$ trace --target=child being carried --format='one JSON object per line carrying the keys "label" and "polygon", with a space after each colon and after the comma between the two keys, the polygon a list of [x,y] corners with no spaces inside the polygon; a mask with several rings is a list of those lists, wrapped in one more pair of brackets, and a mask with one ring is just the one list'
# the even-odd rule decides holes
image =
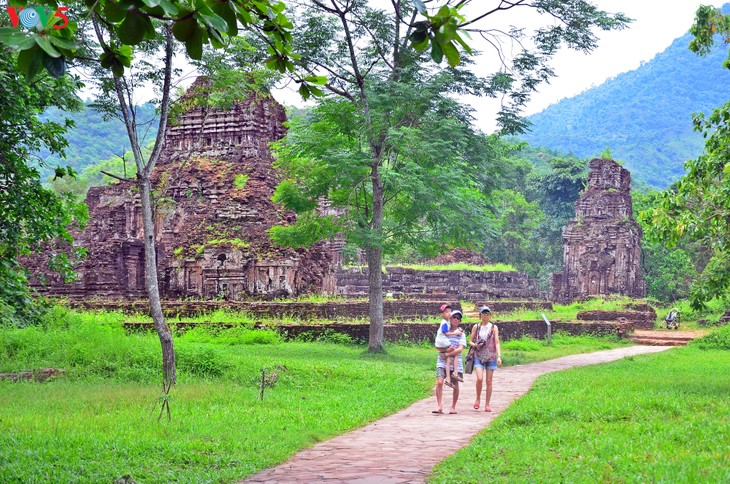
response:
{"label": "child being carried", "polygon": [[461,336],[463,332],[462,328],[458,328],[454,331],[450,331],[450,327],[449,323],[444,321],[439,327],[435,340],[435,346],[438,350],[440,354],[440,358],[446,360],[446,373],[450,378],[451,382],[447,379],[444,383],[448,386],[453,386],[453,381],[465,381],[458,374],[457,362],[454,356],[446,356],[448,351],[455,348],[452,344],[449,338],[451,336]]}

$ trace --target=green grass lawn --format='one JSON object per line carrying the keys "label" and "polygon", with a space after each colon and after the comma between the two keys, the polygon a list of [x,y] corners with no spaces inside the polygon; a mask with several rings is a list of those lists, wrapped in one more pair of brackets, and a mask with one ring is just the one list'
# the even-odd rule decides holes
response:
{"label": "green grass lawn", "polygon": [[[429,394],[434,378],[423,348],[391,347],[386,355],[369,355],[360,347],[321,343],[299,343],[224,346],[205,343],[189,343],[179,340],[178,354],[192,353],[199,360],[191,364],[191,357],[180,358],[180,383],[172,390],[172,420],[157,420],[158,412],[150,413],[160,392],[152,376],[157,366],[141,371],[118,371],[109,379],[78,365],[71,368],[69,377],[44,384],[0,382],[0,482],[34,481],[75,482],[108,482],[127,474],[139,482],[229,482],[285,460],[296,451],[389,414]],[[259,400],[259,380],[261,367],[278,365],[285,365],[278,383],[265,391],[264,401]],[[205,366],[217,376],[195,376]]]}
{"label": "green grass lawn", "polygon": [[578,368],[540,377],[528,394],[518,400],[466,447],[438,465],[428,482],[730,482],[730,350],[701,350],[696,346],[674,349],[661,354],[638,356],[603,365]]}
{"label": "green grass lawn", "polygon": [[[155,334],[127,335],[113,317],[87,313],[58,313],[58,319],[47,327],[0,328],[0,372],[47,367],[65,368],[68,376],[44,383],[0,383],[0,482],[110,482],[127,474],[138,482],[231,482],[282,462],[297,451],[397,411],[429,395],[434,383],[435,352],[430,345],[388,345],[386,354],[369,354],[363,346],[333,343],[337,334],[318,342],[283,342],[275,332],[251,330],[245,326],[229,330],[194,329],[175,338],[179,380],[172,393],[172,420],[157,420],[158,411],[160,360],[159,342]],[[552,345],[528,339],[505,343],[503,351],[506,366],[624,345],[619,340],[555,335]],[[274,388],[266,389],[264,400],[259,400],[259,385],[262,367],[286,366]],[[108,323],[95,323],[95,317]]]}

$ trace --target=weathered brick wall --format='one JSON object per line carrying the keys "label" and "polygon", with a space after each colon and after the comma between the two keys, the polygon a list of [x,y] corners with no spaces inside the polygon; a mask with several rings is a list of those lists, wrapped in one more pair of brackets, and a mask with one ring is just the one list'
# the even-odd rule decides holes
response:
{"label": "weathered brick wall", "polygon": [[[223,301],[163,301],[163,310],[166,316],[190,317],[208,313],[220,309],[249,313],[255,317],[270,318],[292,317],[304,320],[332,320],[364,318],[368,317],[368,301],[344,301],[320,303],[302,302],[265,302],[261,301],[251,302]],[[443,302],[451,304],[454,309],[461,309],[460,303],[446,299],[439,302],[403,300],[384,301],[384,318],[391,319],[433,318],[435,322],[440,319],[438,307]],[[104,310],[146,314],[150,311],[145,301],[70,301],[70,305],[75,308],[91,310]]]}
{"label": "weathered brick wall", "polygon": [[484,301],[486,302],[476,303],[474,307],[475,311],[477,311],[483,306],[487,306],[494,312],[507,312],[525,309],[530,310],[544,310],[549,311],[553,310],[553,304],[549,301]]}
{"label": "weathered brick wall", "polygon": [[577,313],[577,319],[585,321],[618,321],[623,319],[632,323],[636,329],[653,329],[657,315],[653,308],[646,306],[649,310],[641,311],[606,311],[602,310],[582,311]]}
{"label": "weathered brick wall", "polygon": [[[439,295],[465,300],[504,299],[546,299],[540,291],[536,281],[529,278],[526,273],[514,272],[491,272],[460,270],[419,270],[397,267],[387,267],[387,273],[383,274],[383,291],[387,293],[413,295]],[[337,272],[337,293],[343,295],[368,295],[368,270],[348,269]]]}
{"label": "weathered brick wall", "polygon": [[[369,324],[284,324],[273,326],[266,326],[258,325],[259,328],[270,328],[279,331],[289,340],[305,334],[315,338],[327,332],[347,334],[357,341],[363,342],[369,339]],[[631,323],[623,322],[561,322],[557,321],[552,323],[553,332],[558,331],[576,335],[584,334],[601,335],[616,335],[624,338],[632,329]],[[436,333],[438,322],[432,323],[410,323],[388,324],[384,325],[384,337],[387,342],[425,342],[432,341]],[[545,339],[547,334],[547,326],[543,320],[537,321],[519,321],[497,322],[501,341],[507,341],[525,336],[529,336],[538,339]],[[211,326],[228,328],[234,325],[227,323],[204,323],[183,322],[170,324],[182,330],[197,326]],[[153,330],[153,323],[141,323],[131,322],[124,325],[129,330]],[[465,331],[471,331],[472,324],[464,324]]]}

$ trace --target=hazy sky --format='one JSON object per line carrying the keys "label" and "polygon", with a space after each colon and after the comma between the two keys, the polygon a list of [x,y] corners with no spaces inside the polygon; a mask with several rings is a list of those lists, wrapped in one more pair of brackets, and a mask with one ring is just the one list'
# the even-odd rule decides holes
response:
{"label": "hazy sky", "polygon": [[[687,33],[693,21],[695,12],[700,4],[710,4],[717,7],[723,6],[723,0],[593,0],[598,7],[609,12],[622,12],[634,20],[628,28],[620,31],[600,32],[599,47],[589,54],[565,49],[553,58],[552,66],[558,76],[549,83],[541,85],[524,111],[527,115],[536,113],[566,97],[570,97],[600,84],[612,77],[636,68],[667,48],[673,40]],[[496,130],[495,118],[499,107],[498,103],[476,98],[464,99],[475,107],[476,124],[486,133]],[[521,25],[526,21],[523,11],[510,11],[501,18],[490,20],[506,27],[512,24]],[[276,98],[285,104],[302,105],[301,101],[294,90],[281,90],[275,93]],[[485,75],[494,71],[494,59],[485,58],[476,64],[481,74]],[[486,47],[477,44],[479,39],[474,37],[471,45],[486,52]]]}
{"label": "hazy sky", "polygon": [[[705,4],[721,7],[726,0],[593,0],[599,8],[612,12],[622,12],[634,20],[626,30],[600,33],[599,47],[589,54],[568,50],[561,51],[554,59],[552,65],[558,77],[552,79],[549,85],[542,84],[525,110],[525,114],[533,114],[564,98],[573,96],[593,87],[618,74],[635,69],[667,48],[673,40],[687,33],[693,21],[698,5]],[[483,103],[475,103],[477,123],[484,131],[488,132],[494,129],[495,106]]]}

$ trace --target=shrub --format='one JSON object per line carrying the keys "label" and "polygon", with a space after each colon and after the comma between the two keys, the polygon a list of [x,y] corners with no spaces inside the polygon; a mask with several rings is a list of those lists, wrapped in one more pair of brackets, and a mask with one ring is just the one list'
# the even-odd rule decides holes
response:
{"label": "shrub", "polygon": [[176,350],[177,356],[178,368],[181,370],[197,376],[206,377],[218,377],[222,375],[226,369],[231,365],[225,361],[221,353],[215,349],[210,347],[188,347],[184,345],[180,345]]}
{"label": "shrub", "polygon": [[725,326],[702,337],[691,342],[689,344],[703,350],[730,350],[730,326]]}
{"label": "shrub", "polygon": [[318,334],[311,332],[305,332],[301,333],[294,338],[294,341],[301,342],[311,342],[328,343],[350,345],[356,344],[356,341],[349,334],[337,332],[330,329],[326,329]]}

